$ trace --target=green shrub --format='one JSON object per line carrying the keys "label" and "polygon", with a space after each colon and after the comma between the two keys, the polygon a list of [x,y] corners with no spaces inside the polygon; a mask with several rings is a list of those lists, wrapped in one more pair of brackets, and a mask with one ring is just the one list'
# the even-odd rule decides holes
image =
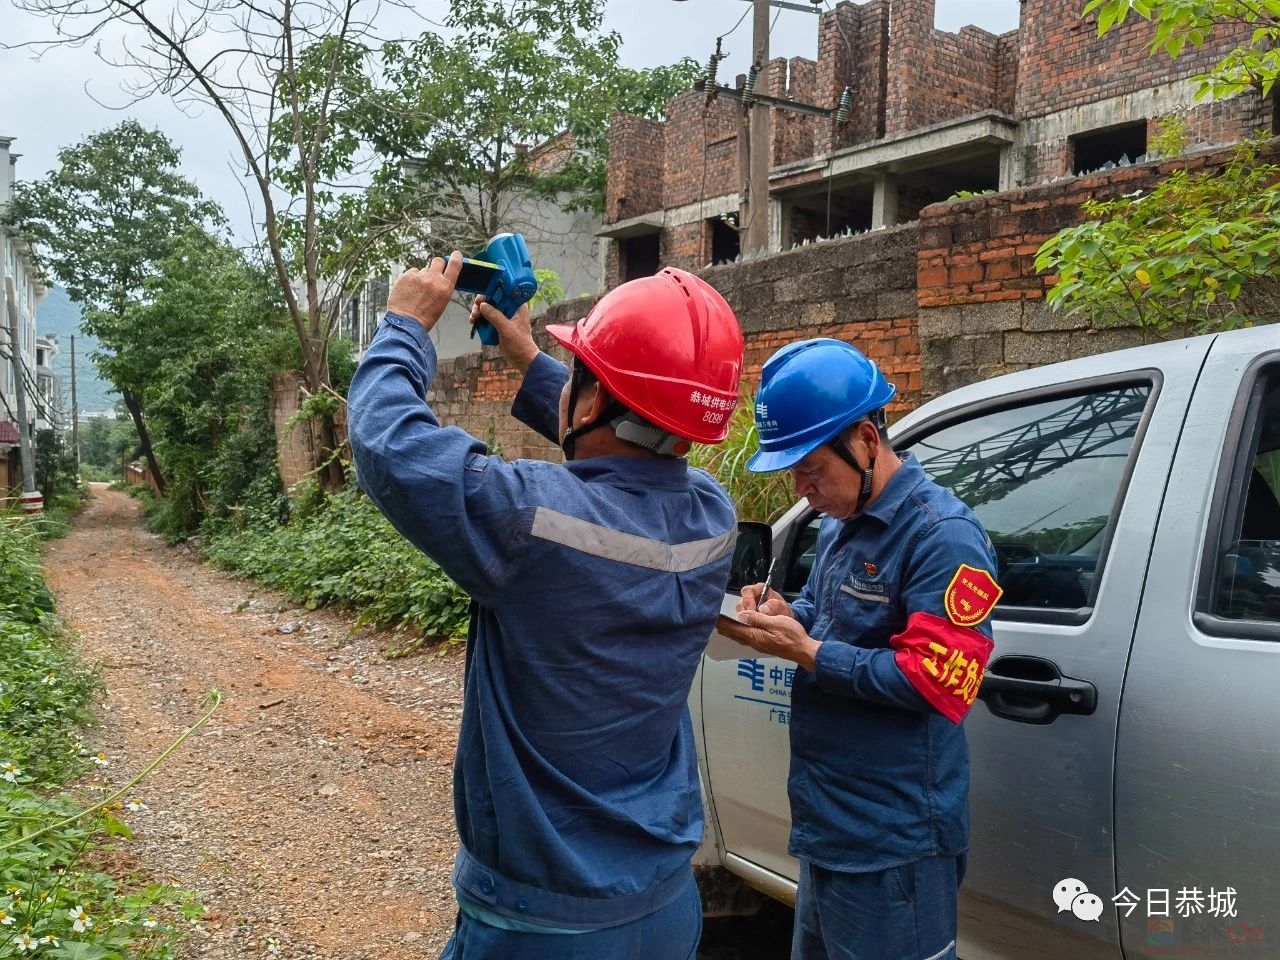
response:
{"label": "green shrub", "polygon": [[[352,480],[342,492],[321,500],[299,488],[301,509],[287,511],[262,505],[246,509],[240,528],[220,527],[204,542],[205,555],[216,565],[254,579],[313,609],[334,604],[354,611],[358,624],[417,631],[425,638],[459,638],[466,634],[469,598],[439,567],[396,532]],[[292,513],[289,523],[279,523],[281,513]]]}

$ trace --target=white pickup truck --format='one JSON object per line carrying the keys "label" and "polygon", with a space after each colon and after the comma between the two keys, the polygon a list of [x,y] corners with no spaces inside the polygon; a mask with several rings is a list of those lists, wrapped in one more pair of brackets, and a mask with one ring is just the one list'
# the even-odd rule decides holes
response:
{"label": "white pickup truck", "polygon": [[[1280,325],[1172,341],[1021,372],[954,391],[916,410],[891,429],[893,442],[972,507],[995,542],[1004,596],[994,615],[995,646],[980,698],[965,722],[972,758],[972,838],[968,872],[961,894],[961,958],[1121,960],[1191,953],[1280,958]],[[797,865],[786,853],[790,821],[786,790],[792,664],[756,655],[716,634],[690,698],[699,739],[712,857],[747,884],[784,902],[793,900]],[[770,550],[778,555],[785,595],[797,595],[812,564],[818,517],[802,501],[755,544],[744,529],[739,556],[759,563]],[[759,568],[737,577],[755,583]]]}

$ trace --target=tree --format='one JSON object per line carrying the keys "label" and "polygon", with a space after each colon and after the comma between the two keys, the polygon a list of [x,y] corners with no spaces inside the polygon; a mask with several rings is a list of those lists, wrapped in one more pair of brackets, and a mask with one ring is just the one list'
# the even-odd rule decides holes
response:
{"label": "tree", "polygon": [[[326,224],[326,216],[342,213],[339,192],[325,187],[359,170],[360,147],[341,118],[358,103],[367,80],[373,38],[371,19],[383,5],[377,0],[315,0],[260,4],[252,0],[176,0],[161,10],[143,0],[15,0],[21,9],[53,19],[59,36],[48,44],[82,44],[94,39],[99,56],[126,70],[125,91],[135,100],[158,94],[172,98],[182,108],[209,109],[226,123],[254,186],[275,278],[300,348],[302,369],[308,391],[316,397],[331,395],[327,355],[336,324],[341,288],[324,269],[321,238],[340,223]],[[317,466],[323,484],[334,490],[344,482],[331,415],[320,418]],[[340,225],[359,231],[348,219]],[[210,38],[228,38],[212,45]]]}
{"label": "tree", "polygon": [[123,326],[128,309],[142,297],[144,285],[189,226],[212,222],[220,216],[215,206],[202,198],[196,186],[176,172],[181,154],[163,134],[146,129],[133,120],[89,137],[81,143],[59,151],[59,167],[42,180],[18,185],[8,217],[38,244],[48,267],[74,298],[86,306],[81,325],[106,348],[94,360],[119,391],[136,427],[143,454],[149,460],[160,491],[164,490],[164,472],[153,448],[144,413],[143,394],[154,369],[128,364],[129,342]]}
{"label": "tree", "polygon": [[259,477],[275,477],[275,445],[270,414],[270,389],[274,372],[297,366],[298,357],[272,277],[237,250],[206,231],[189,230],[146,284],[146,297],[128,310],[124,321],[132,347],[128,362],[154,370],[145,393],[157,447],[169,468],[170,488],[160,511],[153,519],[162,532],[175,539],[195,533],[206,516],[226,509]]}
{"label": "tree", "polygon": [[366,197],[367,223],[403,226],[407,221],[427,228],[413,239],[422,250],[475,249],[499,231],[523,228],[519,205],[531,195],[551,200],[569,210],[603,208],[608,127],[616,111],[660,118],[669,97],[690,87],[700,68],[691,60],[649,70],[631,70],[618,65],[619,35],[602,31],[603,5],[594,0],[451,0],[445,36],[427,33],[411,43],[386,46],[385,87],[376,94],[376,108],[361,113],[358,134],[387,159]]}
{"label": "tree", "polygon": [[138,440],[132,420],[126,418],[116,419],[105,417],[94,417],[81,422],[80,433],[80,455],[81,469],[87,480],[110,480],[119,478],[122,458],[126,454],[137,449]]}
{"label": "tree", "polygon": [[68,449],[60,433],[53,429],[43,429],[36,432],[34,456],[36,485],[41,492],[46,503],[52,504],[59,493],[74,493],[76,489],[75,476],[75,457]]}
{"label": "tree", "polygon": [[[1073,312],[1162,328],[1181,323],[1204,329],[1239,326],[1280,308],[1280,185],[1280,167],[1261,160],[1261,140],[1243,141],[1223,167],[1198,173],[1176,170],[1150,190],[1083,205],[1088,222],[1063,230],[1040,247],[1036,268],[1059,276],[1046,298],[1051,305]],[[1099,35],[1104,35],[1134,12],[1156,23],[1152,50],[1176,57],[1188,46],[1201,47],[1215,27],[1250,26],[1249,39],[1196,80],[1200,99],[1254,94],[1275,99],[1273,88],[1280,66],[1280,0],[1090,0],[1084,13],[1097,13]],[[1158,154],[1174,158],[1186,148],[1183,128],[1178,118],[1165,118],[1163,134],[1152,146]]]}

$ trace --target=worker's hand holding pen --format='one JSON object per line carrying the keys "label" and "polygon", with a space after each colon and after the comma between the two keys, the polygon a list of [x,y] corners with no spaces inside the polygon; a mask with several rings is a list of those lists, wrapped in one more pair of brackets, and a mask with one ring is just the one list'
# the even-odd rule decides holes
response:
{"label": "worker's hand holding pen", "polygon": [[776,558],[763,583],[744,587],[741,592],[742,598],[736,606],[736,619],[722,616],[717,619],[717,630],[725,636],[768,656],[775,656],[790,660],[810,671],[815,670],[816,655],[819,643],[808,636],[802,625],[797,621],[791,608],[773,587],[776,564]]}
{"label": "worker's hand holding pen", "polygon": [[777,570],[778,561],[776,557],[772,560],[764,583],[744,586],[741,591],[741,598],[736,609],[737,613],[756,612],[778,616],[793,616],[790,607],[774,587],[774,577]]}

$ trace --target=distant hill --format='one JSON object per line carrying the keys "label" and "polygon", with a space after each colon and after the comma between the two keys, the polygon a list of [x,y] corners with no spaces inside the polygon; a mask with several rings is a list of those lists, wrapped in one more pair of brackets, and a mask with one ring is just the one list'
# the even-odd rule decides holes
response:
{"label": "distant hill", "polygon": [[119,398],[108,381],[101,379],[90,357],[100,347],[96,339],[80,331],[81,308],[79,304],[71,300],[66,290],[59,287],[51,287],[45,299],[40,302],[37,309],[37,330],[40,335],[57,334],[60,349],[53,361],[53,369],[59,380],[66,410],[70,410],[71,364],[71,335],[76,336],[77,398],[81,419],[90,415],[113,412]]}

